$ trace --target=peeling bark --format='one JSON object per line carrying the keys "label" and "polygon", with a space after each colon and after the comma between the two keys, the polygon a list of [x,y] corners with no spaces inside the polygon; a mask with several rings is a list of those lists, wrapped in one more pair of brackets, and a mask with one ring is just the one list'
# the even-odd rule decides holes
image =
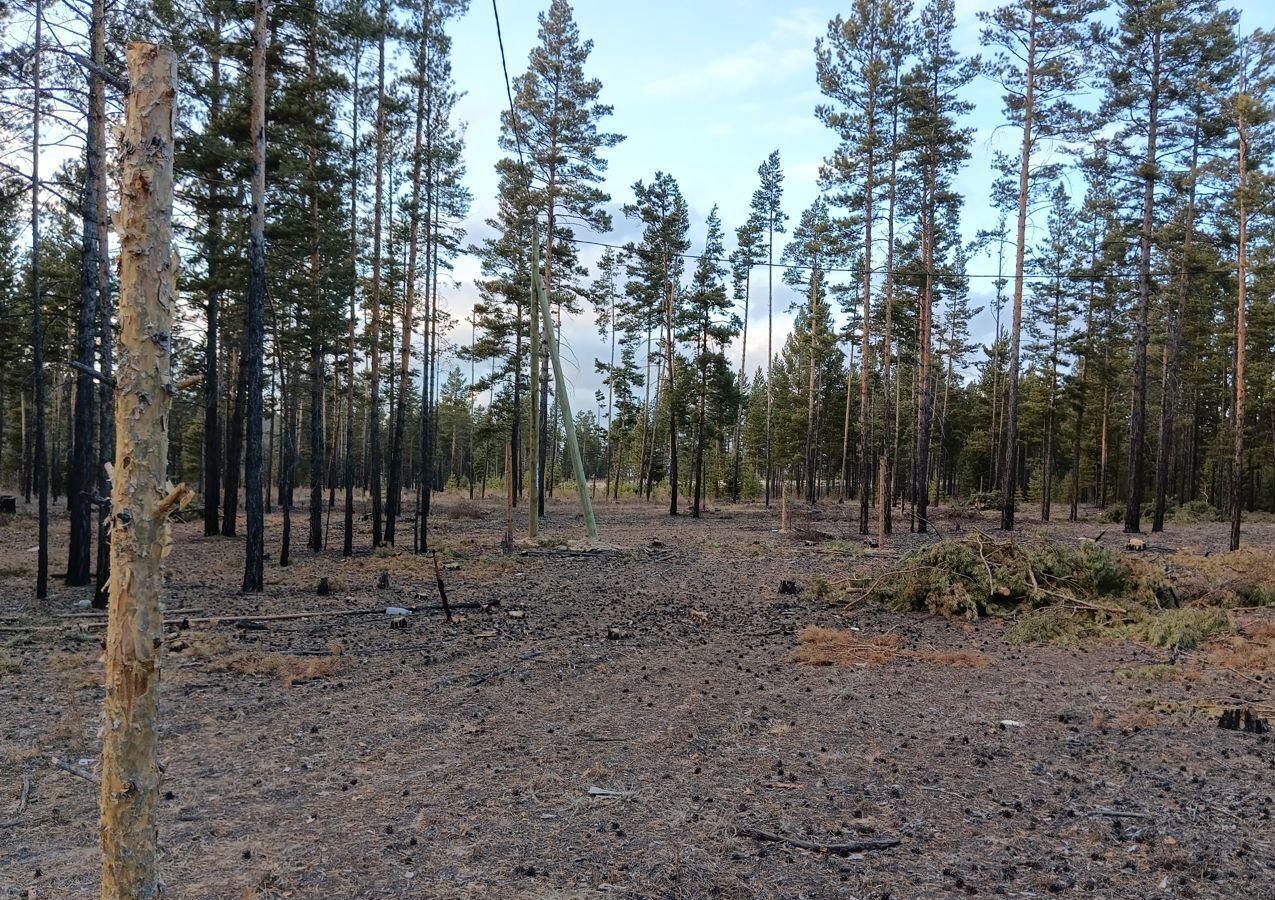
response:
{"label": "peeling bark", "polygon": [[110,609],[107,636],[101,790],[102,898],[150,898],[159,895],[156,810],[160,778],[156,747],[160,665],[162,561],[172,545],[165,516],[182,490],[166,491],[169,412],[172,404],[171,343],[177,263],[172,232],[174,86],[177,64],[173,50],[146,43],[131,43],[127,49],[130,84],[121,159],[120,284],[120,349],[115,398],[116,448],[112,495]]}

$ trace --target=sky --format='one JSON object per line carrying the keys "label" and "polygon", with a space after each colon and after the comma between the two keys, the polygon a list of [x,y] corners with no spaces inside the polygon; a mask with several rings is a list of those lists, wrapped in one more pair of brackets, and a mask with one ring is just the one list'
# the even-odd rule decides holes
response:
{"label": "sky", "polygon": [[[729,239],[746,216],[760,162],[778,148],[785,172],[784,208],[794,222],[818,194],[817,168],[836,145],[835,136],[815,119],[814,108],[822,99],[815,80],[814,44],[834,15],[848,11],[848,1],[792,4],[754,0],[578,0],[573,4],[581,35],[595,44],[586,71],[603,83],[602,101],[615,107],[603,126],[628,138],[610,153],[605,188],[612,197],[613,230],[609,236],[580,235],[619,244],[638,236],[619,208],[632,197],[631,185],[661,169],[676,177],[691,209],[693,253],[702,246],[704,219],[717,203]],[[507,103],[491,3],[474,0],[469,14],[453,25],[455,78],[465,94],[456,113],[467,126],[467,183],[476,198],[466,227],[473,242],[491,234],[484,222],[495,210],[498,114]],[[993,150],[1016,150],[1016,134],[1004,126],[1000,91],[989,79],[979,77],[965,93],[975,108],[965,123],[975,129],[972,156],[956,181],[966,200],[962,225],[965,238],[996,224],[989,202]],[[564,360],[576,410],[590,409],[600,381],[593,368],[593,358],[607,355],[589,315],[563,326]],[[511,78],[522,72],[537,37],[537,16],[548,0],[500,0],[501,23]],[[764,277],[753,277],[747,350],[749,374],[765,361],[766,289]],[[957,0],[956,48],[967,55],[980,53],[978,11],[995,7],[993,0]],[[457,286],[447,300],[454,315],[466,317],[476,296],[477,260],[462,256],[456,267]],[[776,274],[774,290],[776,352],[791,324],[790,305],[797,299]],[[1268,0],[1238,2],[1244,29],[1275,27],[1275,5]],[[970,282],[974,305],[988,307],[993,289],[990,278]],[[991,252],[970,262],[970,273],[996,273],[996,259]],[[975,339],[988,340],[994,328],[986,311],[972,326]],[[1044,213],[1029,231],[1029,242],[1041,235]],[[462,326],[452,339],[468,342],[468,327]],[[581,260],[588,266],[597,254],[582,251]]]}

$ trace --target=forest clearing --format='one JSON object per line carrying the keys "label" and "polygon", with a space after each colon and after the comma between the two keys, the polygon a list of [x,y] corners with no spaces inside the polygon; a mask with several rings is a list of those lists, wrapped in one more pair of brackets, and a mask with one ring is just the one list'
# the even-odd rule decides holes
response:
{"label": "forest clearing", "polygon": [[[791,535],[759,504],[717,506],[698,521],[674,519],[635,501],[598,505],[599,524],[615,551],[570,551],[585,534],[574,503],[550,502],[545,519],[555,538],[502,555],[503,507],[450,494],[440,499],[435,541],[455,621],[445,623],[428,557],[366,552],[347,559],[305,556],[271,575],[263,595],[238,594],[235,542],[200,537],[198,522],[178,524],[168,584],[161,714],[161,867],[170,890],[180,898],[375,897],[846,897],[1076,894],[1115,897],[1260,897],[1275,889],[1271,815],[1275,776],[1273,736],[1218,728],[1222,707],[1251,706],[1270,719],[1275,607],[1226,611],[1228,628],[1190,649],[1097,635],[1070,644],[1014,642],[1014,618],[965,620],[856,602],[858,580],[899,567],[899,555],[938,543],[936,535],[898,534],[884,552],[862,547],[847,505],[794,514]],[[0,728],[0,818],[0,890],[5,896],[94,897],[98,862],[94,785],[51,762],[93,769],[101,700],[101,630],[60,591],[36,612],[11,589],[31,565],[32,519],[25,515],[0,529],[5,581],[1,651],[7,714]],[[1181,547],[1200,553],[1226,546],[1225,524],[1171,524],[1137,560],[1193,572]],[[1251,605],[1226,592],[1275,590],[1275,551],[1264,549],[1231,572],[1221,566],[1178,580],[1217,587],[1217,605]],[[899,652],[822,667],[793,660],[810,625]],[[898,846],[839,855],[750,838],[748,829],[837,844],[893,838]],[[1040,531],[1069,546],[1108,527],[1087,517],[1078,523],[1022,524],[1025,543]],[[990,513],[936,521],[944,536],[989,528]],[[1245,533],[1252,545],[1275,549],[1275,523],[1251,523]],[[386,615],[387,606],[425,607],[413,616]],[[1123,535],[1102,537],[1122,556]],[[315,619],[271,618],[306,611]],[[315,595],[326,576],[332,595]]]}
{"label": "forest clearing", "polygon": [[626,3],[496,0],[0,0],[0,896],[35,898],[873,898],[951,896],[1274,897],[1275,597],[1275,7],[1263,0],[837,0]]}

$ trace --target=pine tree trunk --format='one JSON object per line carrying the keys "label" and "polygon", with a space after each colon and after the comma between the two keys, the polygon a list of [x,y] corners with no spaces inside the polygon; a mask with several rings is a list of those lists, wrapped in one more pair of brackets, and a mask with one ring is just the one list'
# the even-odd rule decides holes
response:
{"label": "pine tree trunk", "polygon": [[267,290],[264,224],[266,141],[265,133],[267,8],[268,0],[255,0],[252,54],[250,134],[253,150],[250,172],[251,190],[251,208],[249,228],[249,283],[246,314],[244,360],[246,397],[245,506],[247,539],[242,589],[246,594],[264,590],[264,525],[262,471],[262,405],[264,358],[264,311]]}
{"label": "pine tree trunk", "polygon": [[1190,275],[1190,261],[1194,232],[1198,165],[1201,129],[1198,118],[1193,128],[1192,159],[1188,177],[1190,186],[1185,216],[1185,231],[1182,247],[1182,265],[1177,287],[1177,312],[1172,316],[1163,355],[1162,396],[1152,529],[1153,533],[1161,532],[1164,526],[1177,399],[1180,390],[1179,357],[1187,312]]}
{"label": "pine tree trunk", "polygon": [[358,290],[358,233],[359,121],[360,74],[359,65],[361,54],[356,52],[351,95],[351,160],[350,193],[350,268],[352,277],[350,290],[346,342],[347,359],[346,372],[346,398],[343,471],[344,498],[343,519],[343,556],[348,557],[353,553],[355,460],[354,447],[354,420],[356,311]]}
{"label": "pine tree trunk", "polygon": [[41,275],[40,228],[40,182],[39,165],[41,149],[41,73],[43,29],[43,0],[35,0],[35,49],[33,63],[32,148],[31,255],[33,367],[35,422],[34,457],[33,470],[38,507],[38,522],[36,600],[47,597],[49,544],[48,535],[48,461],[46,443],[44,344]]}
{"label": "pine tree trunk", "polygon": [[1013,531],[1015,523],[1016,496],[1018,469],[1018,407],[1022,310],[1029,180],[1033,135],[1033,123],[1035,95],[1037,10],[1034,4],[1031,9],[1029,25],[1029,41],[1025,68],[1026,80],[1023,110],[1024,120],[1020,162],[1013,303],[1005,422],[1006,430],[1002,498],[1003,502],[1001,526],[1004,531]]}
{"label": "pine tree trunk", "polygon": [[1241,76],[1238,127],[1238,237],[1236,314],[1235,323],[1234,399],[1233,418],[1234,440],[1230,498],[1231,508],[1230,551],[1236,551],[1240,548],[1242,512],[1242,478],[1244,458],[1245,397],[1246,311],[1247,251],[1247,163],[1248,135],[1246,131],[1243,102],[1246,98],[1243,72]]}
{"label": "pine tree trunk", "polygon": [[227,450],[225,460],[224,496],[221,529],[222,536],[233,537],[237,534],[238,499],[244,443],[245,410],[248,375],[245,362],[244,339],[241,337],[239,349],[232,353],[231,366],[236,371],[236,384],[227,437]]}
{"label": "pine tree trunk", "polygon": [[[76,336],[76,355],[81,367],[77,372],[74,412],[74,439],[68,483],[68,501],[70,524],[66,581],[67,586],[87,586],[91,575],[93,470],[95,461],[93,446],[95,384],[89,372],[94,370],[98,324],[98,302],[101,291],[99,258],[98,195],[103,189],[105,131],[101,118],[104,111],[101,68],[89,73],[85,152],[85,170],[81,204],[80,304]],[[103,0],[93,0],[90,15],[90,57],[97,60],[103,39]]]}
{"label": "pine tree trunk", "polygon": [[[309,431],[310,480],[309,529],[307,547],[317,554],[323,550],[322,490],[325,467],[325,431],[323,419],[324,381],[323,336],[320,319],[322,298],[319,208],[319,187],[317,179],[318,151],[316,145],[318,135],[312,134],[307,148],[310,189],[308,201],[310,260],[309,274],[310,286],[309,335],[310,339],[308,377],[310,390]],[[317,23],[312,25],[307,37],[307,63],[309,82],[314,85],[318,80]]]}
{"label": "pine tree trunk", "polygon": [[[219,267],[221,254],[220,186],[214,181],[209,181],[209,208],[205,246],[207,320],[206,325],[204,395],[204,458],[203,462],[204,536],[215,536],[220,532],[219,511],[222,463],[220,423],[218,412],[219,395],[218,322],[220,303]],[[210,37],[208,51],[210,70],[208,128],[209,133],[220,133],[221,91],[220,7],[210,9]]]}
{"label": "pine tree trunk", "polygon": [[174,84],[177,66],[172,50],[135,42],[127,48],[130,83],[121,164],[120,361],[116,396],[116,456],[112,511],[110,608],[106,645],[103,745],[101,757],[101,897],[113,900],[150,900],[160,893],[156,818],[160,773],[156,750],[160,667],[162,563],[171,546],[166,516],[182,488],[166,496],[169,412],[171,408],[171,339],[175,302],[176,257],[172,234]]}
{"label": "pine tree trunk", "polygon": [[674,288],[669,273],[669,260],[666,254],[663,261],[664,274],[666,349],[668,389],[669,443],[670,448],[669,471],[670,497],[669,516],[678,516],[678,471],[677,422],[675,396],[674,343]]}
{"label": "pine tree trunk", "polygon": [[870,333],[871,278],[872,268],[872,240],[875,184],[874,154],[875,142],[875,93],[869,99],[868,115],[869,133],[869,146],[864,175],[864,259],[862,328],[862,344],[860,354],[860,418],[859,531],[866,536],[869,532],[869,512],[871,485],[875,479],[872,462],[870,393],[868,376],[871,352]]}
{"label": "pine tree trunk", "polygon": [[816,255],[811,272],[809,305],[810,311],[810,333],[806,436],[805,461],[806,501],[813,506],[816,502],[816,490],[817,448],[815,436],[816,411],[815,402],[818,320],[819,263]]}
{"label": "pine tree trunk", "polygon": [[1124,525],[1124,533],[1139,533],[1144,482],[1145,421],[1147,368],[1147,353],[1149,337],[1150,279],[1156,175],[1158,160],[1156,154],[1157,143],[1160,64],[1160,34],[1153,36],[1150,75],[1151,82],[1146,152],[1143,164],[1143,199],[1142,218],[1139,238],[1138,293],[1133,361],[1132,407],[1130,416],[1128,458],[1129,464],[1127,498]]}
{"label": "pine tree trunk", "polygon": [[386,142],[386,112],[387,98],[385,93],[386,33],[388,26],[388,4],[382,0],[379,7],[378,44],[377,103],[375,134],[376,155],[374,181],[373,235],[369,330],[368,334],[371,374],[369,420],[369,487],[371,494],[372,543],[374,548],[381,546],[383,538],[382,531],[380,393],[382,244],[384,197],[384,178]]}
{"label": "pine tree trunk", "polygon": [[[895,220],[897,193],[898,136],[899,103],[891,103],[890,167],[888,180],[886,268],[883,299],[884,315],[881,358],[884,433],[882,437],[883,455],[886,461],[881,500],[884,515],[879,515],[882,536],[892,534],[895,471],[898,465],[897,443],[898,439],[898,424],[891,425],[891,403],[890,396],[893,331],[894,269],[895,257]],[[896,68],[894,75],[894,84],[897,91],[898,75]],[[896,451],[891,455],[890,448],[893,441]]]}
{"label": "pine tree trunk", "polygon": [[406,427],[406,408],[410,385],[410,357],[419,242],[422,154],[426,117],[426,80],[429,67],[427,60],[429,13],[430,3],[422,5],[421,33],[416,90],[415,131],[413,150],[411,199],[409,210],[409,239],[404,306],[401,325],[399,386],[396,404],[386,511],[384,541],[392,546],[395,542],[395,529],[403,485],[404,450]]}
{"label": "pine tree trunk", "polygon": [[742,426],[745,412],[747,376],[746,370],[747,338],[751,267],[745,273],[744,309],[742,321],[741,358],[739,382],[739,401],[736,408],[735,419],[733,455],[732,502],[739,503],[741,486]]}

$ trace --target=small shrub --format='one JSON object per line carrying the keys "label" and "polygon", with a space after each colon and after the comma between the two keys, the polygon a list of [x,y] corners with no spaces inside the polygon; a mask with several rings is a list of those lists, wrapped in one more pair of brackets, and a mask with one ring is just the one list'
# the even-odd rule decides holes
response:
{"label": "small shrub", "polygon": [[817,601],[829,602],[837,598],[837,593],[827,578],[820,574],[814,574],[807,583],[806,588],[809,597]]}
{"label": "small shrub", "polygon": [[[1172,510],[1171,517],[1174,522],[1181,523],[1192,523],[1215,522],[1220,521],[1220,515],[1217,509],[1206,502],[1201,500],[1192,500]],[[1165,515],[1169,515],[1168,509]]]}
{"label": "small shrub", "polygon": [[1043,610],[1038,613],[1022,616],[1007,631],[1005,637],[1008,642],[1019,644],[1054,644],[1062,646],[1072,646],[1099,633],[1101,628],[1091,619],[1084,618],[1068,612],[1053,610]]}
{"label": "small shrub", "polygon": [[458,498],[448,509],[447,514],[449,519],[456,520],[478,520],[483,518],[483,512],[478,502],[465,498]]}
{"label": "small shrub", "polygon": [[976,510],[983,510],[1000,509],[1003,505],[1003,496],[1001,491],[984,491],[971,494],[969,501],[970,508]]}

